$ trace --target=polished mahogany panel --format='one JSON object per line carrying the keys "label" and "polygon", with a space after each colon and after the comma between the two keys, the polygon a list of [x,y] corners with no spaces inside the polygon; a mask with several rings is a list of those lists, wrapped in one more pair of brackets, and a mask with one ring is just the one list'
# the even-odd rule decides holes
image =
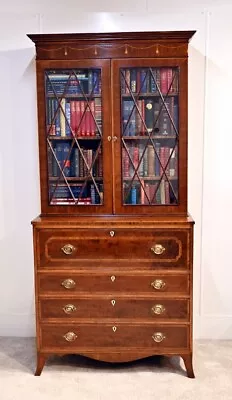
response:
{"label": "polished mahogany panel", "polygon": [[[144,262],[144,266],[147,263],[155,267],[159,266],[188,268],[189,257],[188,250],[188,231],[172,230],[126,229],[119,229],[115,230],[105,229],[101,229],[53,230],[45,229],[39,233],[40,257],[40,266],[45,267],[63,265],[82,265],[84,260],[95,260],[96,265],[105,261],[125,261],[136,264],[136,262]],[[70,253],[65,253],[65,246],[70,246]]]}
{"label": "polished mahogany panel", "polygon": [[[42,295],[51,294],[74,295],[82,292],[93,293],[118,293],[122,292],[131,293],[144,293],[158,295],[163,293],[172,294],[189,294],[189,276],[185,274],[175,274],[151,273],[141,272],[143,273],[125,273],[113,271],[110,273],[87,273],[78,273],[71,271],[64,272],[46,273],[38,273],[38,279],[39,293]],[[68,283],[65,288],[65,283],[68,279]],[[71,285],[69,284],[69,280],[72,280]]]}
{"label": "polished mahogany panel", "polygon": [[[189,341],[188,327],[181,325],[169,326],[171,325],[151,324],[134,325],[130,324],[109,324],[67,324],[63,325],[59,324],[47,325],[41,325],[41,344],[44,349],[48,348],[59,349],[59,353],[68,348],[71,349],[92,348],[112,346],[118,346],[126,348],[140,348],[144,347],[156,349],[164,348],[165,349],[180,348],[187,349]],[[154,340],[162,340],[158,342]]]}
{"label": "polished mahogany panel", "polygon": [[116,318],[114,319],[123,318],[134,318],[154,320],[158,321],[164,319],[174,320],[178,319],[183,320],[187,320],[189,313],[189,304],[188,300],[168,300],[164,298],[154,299],[123,298],[117,296],[104,296],[104,298],[98,298],[94,297],[88,298],[66,298],[61,300],[59,299],[44,299],[40,300],[40,317],[43,319],[60,318],[65,319],[88,318]]}

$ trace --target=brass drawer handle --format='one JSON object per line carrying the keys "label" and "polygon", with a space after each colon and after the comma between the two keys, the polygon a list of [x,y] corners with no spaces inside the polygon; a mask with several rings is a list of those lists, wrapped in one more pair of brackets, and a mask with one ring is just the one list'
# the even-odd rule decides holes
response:
{"label": "brass drawer handle", "polygon": [[71,289],[75,287],[76,283],[74,280],[70,279],[66,279],[60,284],[63,286],[67,289]]}
{"label": "brass drawer handle", "polygon": [[113,237],[114,237],[115,233],[114,231],[110,231],[110,236]]}
{"label": "brass drawer handle", "polygon": [[163,313],[164,313],[165,309],[165,307],[161,304],[157,304],[153,306],[151,310],[152,310],[153,313],[159,315]]}
{"label": "brass drawer handle", "polygon": [[63,307],[63,311],[67,314],[70,314],[76,311],[76,307],[72,304],[68,304]]}
{"label": "brass drawer handle", "polygon": [[159,255],[160,255],[165,252],[166,249],[160,244],[155,244],[152,248],[151,246],[151,250],[154,254]]}
{"label": "brass drawer handle", "polygon": [[164,288],[166,285],[165,281],[164,281],[161,279],[157,279],[151,283],[151,285],[154,289],[159,290],[164,289]]}
{"label": "brass drawer handle", "polygon": [[66,341],[71,342],[76,340],[77,336],[74,332],[68,332],[62,337],[64,337]]}
{"label": "brass drawer handle", "polygon": [[71,255],[76,249],[73,245],[69,244],[65,244],[61,249],[62,250],[64,254],[69,255]]}
{"label": "brass drawer handle", "polygon": [[165,335],[161,332],[155,332],[152,336],[153,340],[158,343],[162,342],[165,338]]}

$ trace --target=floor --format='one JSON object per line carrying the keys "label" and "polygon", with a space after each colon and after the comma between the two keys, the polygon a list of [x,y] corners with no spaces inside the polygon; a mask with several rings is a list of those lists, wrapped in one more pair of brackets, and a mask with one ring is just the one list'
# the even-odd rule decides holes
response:
{"label": "floor", "polygon": [[163,357],[152,357],[142,360],[125,364],[113,365],[106,363],[102,363],[78,356],[52,357],[47,363],[40,377],[34,377],[33,373],[35,369],[35,344],[33,338],[0,338],[0,400],[7,400],[80,400],[172,400],[232,400],[232,341],[198,341],[194,343],[194,366],[196,379],[190,379],[186,377],[182,360],[178,357],[169,358]]}

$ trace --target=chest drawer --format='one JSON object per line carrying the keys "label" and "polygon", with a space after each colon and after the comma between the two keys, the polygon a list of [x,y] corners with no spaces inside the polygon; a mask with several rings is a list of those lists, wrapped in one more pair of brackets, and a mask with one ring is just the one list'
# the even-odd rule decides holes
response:
{"label": "chest drawer", "polygon": [[41,342],[43,350],[50,349],[60,349],[68,352],[72,349],[83,349],[88,348],[88,350],[95,349],[98,347],[104,347],[141,348],[164,349],[162,348],[172,349],[181,348],[186,349],[189,344],[189,327],[181,325],[170,326],[159,324],[145,324],[141,325],[117,324],[114,325],[110,324],[71,324],[59,325],[51,324],[51,325],[41,325]]}
{"label": "chest drawer", "polygon": [[85,267],[108,266],[115,262],[117,266],[124,265],[131,267],[138,265],[143,265],[143,268],[151,267],[188,268],[189,262],[188,246],[189,234],[188,230],[180,230],[132,229],[117,229],[113,232],[108,229],[86,229],[66,230],[60,229],[54,230],[45,229],[38,232],[37,244],[38,254],[37,252],[38,265],[42,267],[66,267],[74,266]]}
{"label": "chest drawer", "polygon": [[189,313],[189,301],[185,299],[166,300],[162,298],[157,300],[151,299],[127,299],[115,296],[114,298],[108,296],[104,298],[66,298],[61,300],[55,299],[44,299],[40,301],[40,316],[42,319],[55,318],[69,319],[82,318],[121,318],[137,318],[154,320],[167,319],[174,319],[187,320]]}
{"label": "chest drawer", "polygon": [[95,293],[117,293],[121,292],[130,293],[148,293],[152,294],[167,293],[172,294],[176,293],[181,294],[189,294],[189,276],[184,274],[173,274],[169,273],[168,275],[163,274],[145,273],[124,273],[120,272],[104,273],[82,273],[68,272],[66,273],[62,272],[50,273],[38,273],[38,285],[40,294],[52,293],[63,294],[77,294],[82,292]]}

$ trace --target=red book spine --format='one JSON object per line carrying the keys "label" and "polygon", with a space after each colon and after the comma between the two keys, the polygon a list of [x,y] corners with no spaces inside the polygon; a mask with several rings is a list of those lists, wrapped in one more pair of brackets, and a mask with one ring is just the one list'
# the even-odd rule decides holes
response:
{"label": "red book spine", "polygon": [[80,101],[80,113],[81,121],[80,130],[80,134],[81,136],[85,136],[86,123],[85,118],[86,120],[85,115],[86,117],[85,108],[85,103],[84,101]]}
{"label": "red book spine", "polygon": [[165,168],[165,147],[160,147],[160,152],[159,156],[160,158],[160,162],[163,168],[160,169],[160,175],[164,174],[163,173],[163,169]]}
{"label": "red book spine", "polygon": [[95,113],[95,104],[94,100],[91,100],[90,103],[91,112],[90,115],[90,135],[93,136],[95,135],[95,123],[94,119]]}
{"label": "red book spine", "polygon": [[173,75],[172,74],[172,68],[167,68],[167,90],[168,88],[169,92],[172,92],[173,90],[173,88],[171,87]]}
{"label": "red book spine", "polygon": [[138,166],[139,160],[139,148],[137,147],[135,147],[133,153],[133,159],[134,169],[136,170]]}
{"label": "red book spine", "polygon": [[75,101],[70,101],[70,124],[73,137],[74,136],[76,132],[77,127],[76,126],[76,106]]}
{"label": "red book spine", "polygon": [[86,136],[90,136],[90,124],[91,118],[90,120],[91,115],[89,106],[88,105],[85,113],[85,134]]}
{"label": "red book spine", "polygon": [[162,94],[166,94],[168,90],[168,69],[166,68],[161,68],[160,71],[160,82],[161,92]]}
{"label": "red book spine", "polygon": [[129,157],[125,149],[125,148],[122,149],[123,165],[123,176],[125,177],[129,177],[129,163],[130,165]]}
{"label": "red book spine", "polygon": [[75,129],[77,136],[80,136],[81,135],[80,128],[80,120],[81,114],[80,105],[80,101],[75,101],[75,111],[76,125]]}

